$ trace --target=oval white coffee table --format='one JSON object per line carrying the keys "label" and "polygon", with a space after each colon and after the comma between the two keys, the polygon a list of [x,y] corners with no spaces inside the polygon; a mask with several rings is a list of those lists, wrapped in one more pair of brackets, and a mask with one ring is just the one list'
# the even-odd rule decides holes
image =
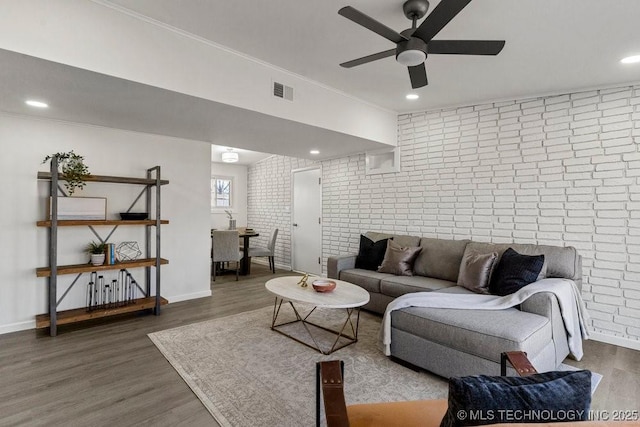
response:
{"label": "oval white coffee table", "polygon": [[[361,287],[345,281],[330,279],[336,283],[336,288],[330,292],[316,292],[312,286],[312,282],[323,278],[310,276],[307,281],[308,287],[301,287],[299,283],[303,276],[286,276],[272,279],[266,282],[265,288],[276,296],[275,301],[271,329],[320,352],[326,355],[346,346],[357,342],[357,337],[360,313],[360,307],[369,302],[369,293]],[[344,309],[346,313],[346,319],[339,330],[329,328],[310,321],[309,317],[318,307],[334,309]],[[282,330],[284,325],[289,325],[300,322],[313,342],[313,345],[298,338]],[[317,336],[312,333],[312,327],[318,328],[336,335],[335,341],[327,351],[320,346]],[[283,304],[291,306],[297,320],[276,324]],[[311,304],[313,308],[305,315],[301,314],[293,303]],[[344,332],[350,330],[350,335]]]}

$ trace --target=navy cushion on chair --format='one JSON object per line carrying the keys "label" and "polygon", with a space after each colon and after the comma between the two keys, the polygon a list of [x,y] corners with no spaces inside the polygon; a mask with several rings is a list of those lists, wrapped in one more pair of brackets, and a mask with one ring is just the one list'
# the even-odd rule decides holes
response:
{"label": "navy cushion on chair", "polygon": [[387,243],[389,239],[382,239],[375,242],[361,234],[359,252],[356,258],[355,267],[357,268],[376,271],[383,261],[387,247]]}
{"label": "navy cushion on chair", "polygon": [[499,423],[521,423],[579,421],[587,420],[591,402],[591,372],[587,370],[578,371],[558,371],[536,374],[524,377],[508,377],[478,376],[451,378],[449,384],[448,408],[440,427],[485,425]]}
{"label": "navy cushion on chair", "polygon": [[544,264],[544,255],[538,255],[532,256],[520,254],[510,247],[503,254],[493,274],[489,288],[490,293],[497,295],[504,296],[514,293],[523,287],[536,281]]}

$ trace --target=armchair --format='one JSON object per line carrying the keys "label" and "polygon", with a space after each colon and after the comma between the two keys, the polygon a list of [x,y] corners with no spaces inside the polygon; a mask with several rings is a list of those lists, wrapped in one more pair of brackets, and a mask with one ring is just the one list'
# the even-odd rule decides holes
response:
{"label": "armchair", "polygon": [[[501,372],[506,373],[507,360],[521,377],[529,377],[521,380],[516,377],[495,377],[485,376],[454,378],[450,380],[449,399],[359,404],[347,406],[345,402],[343,372],[343,361],[326,361],[317,363],[316,374],[316,423],[320,426],[320,401],[324,403],[325,416],[328,427],[390,427],[394,426],[411,427],[435,427],[443,425],[457,425],[461,422],[457,418],[461,411],[465,413],[480,413],[496,415],[501,409],[511,410],[520,405],[520,411],[539,411],[544,409],[546,413],[574,413],[576,418],[569,421],[587,420],[591,400],[589,371],[553,372],[538,374],[523,352],[510,352],[501,354]],[[481,420],[475,424],[486,424],[514,421],[501,414],[492,422]],[[542,419],[537,422],[554,421],[553,419]]]}

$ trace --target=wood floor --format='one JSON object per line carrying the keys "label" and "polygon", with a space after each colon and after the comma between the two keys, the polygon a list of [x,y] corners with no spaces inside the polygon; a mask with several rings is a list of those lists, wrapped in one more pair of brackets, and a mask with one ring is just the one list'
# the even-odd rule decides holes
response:
{"label": "wood floor", "polygon": [[[265,265],[253,264],[251,275],[236,282],[235,275],[220,276],[212,285],[213,297],[165,305],[161,316],[127,315],[116,320],[100,321],[59,328],[59,335],[52,339],[43,331],[24,331],[0,336],[0,426],[194,426],[218,426],[206,409],[146,336],[152,332],[268,306],[273,303],[272,296],[264,290],[264,282],[273,276]],[[604,378],[594,397],[593,409],[640,409],[640,352],[593,341],[585,341],[585,356],[581,362],[566,361],[571,364],[604,374]],[[277,275],[292,274],[280,271]]]}

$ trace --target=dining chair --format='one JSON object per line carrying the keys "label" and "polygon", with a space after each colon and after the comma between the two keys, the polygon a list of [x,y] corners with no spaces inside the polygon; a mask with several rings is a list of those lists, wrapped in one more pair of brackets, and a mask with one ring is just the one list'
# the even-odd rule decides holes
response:
{"label": "dining chair", "polygon": [[236,282],[239,278],[239,273],[240,261],[243,255],[238,249],[239,232],[236,230],[215,230],[211,232],[212,240],[212,262],[213,280],[216,281],[216,272],[218,263],[231,262],[236,262]]}
{"label": "dining chair", "polygon": [[270,239],[266,248],[260,247],[249,247],[248,255],[250,258],[255,257],[268,257],[269,261],[269,266],[272,272],[275,273],[275,263],[274,258],[275,248],[275,244],[279,229],[275,228],[272,233]]}

